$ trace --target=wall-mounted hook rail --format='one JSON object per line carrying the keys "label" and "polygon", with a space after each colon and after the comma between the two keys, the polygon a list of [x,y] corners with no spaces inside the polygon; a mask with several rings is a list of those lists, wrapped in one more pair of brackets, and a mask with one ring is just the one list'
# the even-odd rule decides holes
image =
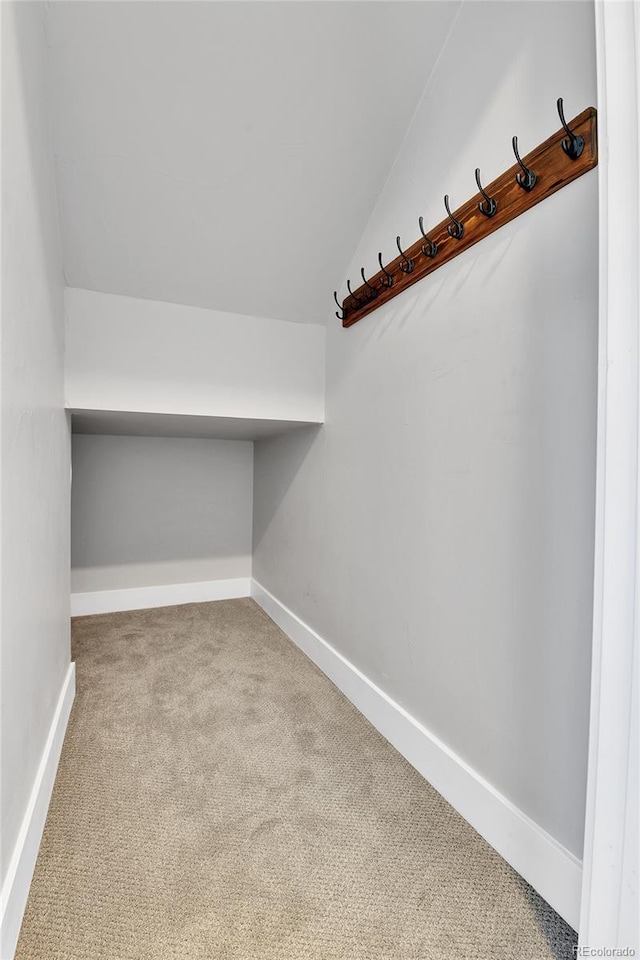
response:
{"label": "wall-mounted hook rail", "polygon": [[556,104],[563,127],[521,159],[518,153],[517,138],[513,137],[513,147],[517,162],[485,188],[481,186],[479,170],[475,170],[479,192],[454,211],[450,212],[447,197],[445,203],[449,215],[431,230],[425,231],[422,217],[418,218],[421,237],[404,250],[397,242],[400,256],[384,266],[382,254],[378,254],[379,272],[367,280],[362,269],[363,286],[352,292],[348,283],[349,296],[341,304],[343,316],[337,315],[345,327],[350,326],[473,245],[597,165],[597,116],[595,108],[589,107],[567,124],[564,118],[562,98]]}

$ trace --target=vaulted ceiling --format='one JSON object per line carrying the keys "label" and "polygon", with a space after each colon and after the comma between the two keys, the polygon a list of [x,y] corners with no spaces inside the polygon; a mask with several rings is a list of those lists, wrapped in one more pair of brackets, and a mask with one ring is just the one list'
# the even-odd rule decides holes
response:
{"label": "vaulted ceiling", "polygon": [[294,321],[323,322],[331,310],[331,291],[338,285],[387,176],[459,5],[441,2],[215,2],[68,2],[60,0],[49,7],[48,40],[51,54],[53,133],[65,273],[69,285],[93,290]]}

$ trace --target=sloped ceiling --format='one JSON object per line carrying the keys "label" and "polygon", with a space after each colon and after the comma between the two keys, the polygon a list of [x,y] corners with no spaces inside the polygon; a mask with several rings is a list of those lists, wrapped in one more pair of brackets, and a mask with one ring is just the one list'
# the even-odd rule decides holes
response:
{"label": "sloped ceiling", "polygon": [[64,263],[68,285],[92,290],[301,322],[324,322],[331,313],[331,292],[338,284],[375,203],[458,8],[458,3],[418,2],[166,2],[59,2],[49,9],[48,40],[51,54],[53,131]]}

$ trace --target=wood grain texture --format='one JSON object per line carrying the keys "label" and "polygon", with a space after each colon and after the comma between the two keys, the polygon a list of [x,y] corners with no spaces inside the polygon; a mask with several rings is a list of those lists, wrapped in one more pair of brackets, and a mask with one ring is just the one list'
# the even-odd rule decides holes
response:
{"label": "wood grain texture", "polygon": [[[348,296],[343,302],[343,327],[350,326],[501,227],[582,175],[597,165],[597,111],[590,106],[567,124],[573,133],[584,138],[583,153],[576,159],[571,159],[562,148],[562,140],[566,138],[565,130],[561,128],[523,158],[524,164],[536,173],[536,184],[529,193],[517,184],[515,175],[521,171],[517,163],[489,184],[484,186],[486,193],[497,201],[497,213],[489,219],[477,207],[483,199],[481,193],[477,193],[453,212],[453,216],[464,224],[464,236],[459,240],[452,237],[446,231],[451,222],[447,217],[424,234],[439,246],[436,256],[430,259],[422,253],[421,247],[425,242],[422,237],[403,250],[408,258],[414,260],[413,272],[405,273],[399,268],[403,258],[398,256],[385,267],[393,279],[393,285],[387,288],[383,282],[385,275],[381,270],[368,280],[376,292],[375,297],[364,283],[353,291],[355,296]],[[361,306],[355,299],[364,301]]]}

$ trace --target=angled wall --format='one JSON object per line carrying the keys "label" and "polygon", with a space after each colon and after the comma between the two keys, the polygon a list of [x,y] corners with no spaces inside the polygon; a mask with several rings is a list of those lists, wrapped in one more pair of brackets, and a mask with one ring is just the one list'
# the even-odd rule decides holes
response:
{"label": "angled wall", "polygon": [[[376,696],[383,711],[393,702],[399,724],[411,721],[417,739],[406,755],[435,783],[432,748],[448,767],[436,784],[575,927],[578,921],[588,729],[594,521],[597,333],[597,174],[593,170],[346,331],[331,316],[327,333],[326,420],[323,428],[255,443],[253,575],[269,608],[328,663]],[[353,283],[362,265],[373,274],[378,250],[392,260],[398,232],[407,244],[416,238],[420,213],[431,226],[442,219],[445,192],[456,206],[475,192],[474,168],[489,182],[512,164],[511,137],[517,133],[523,155],[559,127],[555,99],[563,95],[568,118],[596,102],[594,11],[591,3],[468,4],[460,12],[347,273]],[[566,865],[567,883],[554,880],[555,863]],[[540,841],[546,852],[536,864],[531,849]],[[460,783],[478,787],[475,801]]]}

